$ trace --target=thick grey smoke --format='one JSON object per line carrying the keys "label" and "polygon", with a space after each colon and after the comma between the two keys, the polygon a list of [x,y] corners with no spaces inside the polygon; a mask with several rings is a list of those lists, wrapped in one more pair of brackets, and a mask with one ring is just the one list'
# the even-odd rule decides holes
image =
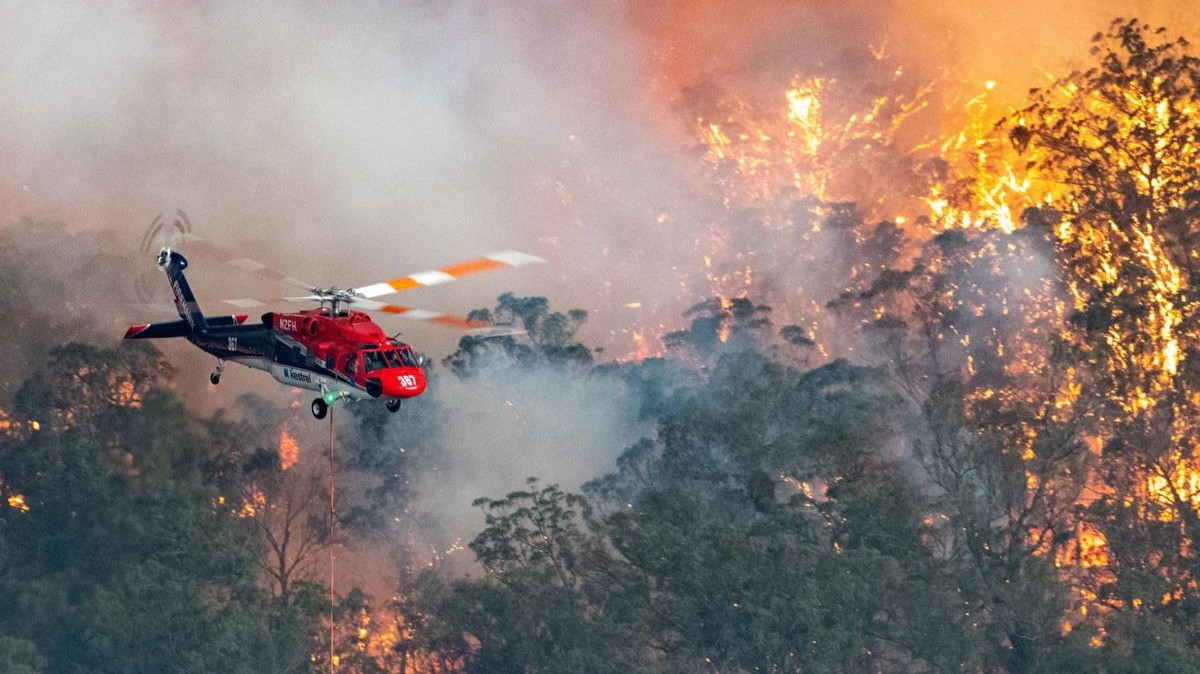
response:
{"label": "thick grey smoke", "polygon": [[437,523],[436,543],[468,542],[481,521],[480,512],[469,504],[480,495],[498,499],[509,492],[526,488],[525,479],[537,476],[543,485],[554,484],[575,492],[587,481],[612,470],[620,453],[637,439],[653,431],[637,420],[636,405],[626,386],[613,378],[601,376],[583,377],[553,366],[493,362],[465,381],[452,376],[439,377],[435,397],[447,411],[438,440],[442,447],[435,471],[418,476],[414,486],[420,498],[414,505],[415,516]]}
{"label": "thick grey smoke", "polygon": [[[253,4],[92,6],[52,3],[0,5],[0,159],[5,167],[4,219],[25,215],[59,218],[77,225],[116,227],[137,235],[154,213],[178,206],[189,212],[203,235],[240,248],[313,282],[358,285],[507,247],[540,253],[555,263],[543,270],[404,299],[462,310],[488,302],[502,288],[535,291],[557,287],[563,302],[591,302],[597,273],[673,191],[672,143],[664,143],[653,128],[635,46],[615,11],[547,4],[506,12],[471,2],[282,7]],[[585,296],[568,298],[567,289],[584,291]],[[444,346],[453,341],[429,332]]]}
{"label": "thick grey smoke", "polygon": [[[869,78],[877,53],[926,74],[946,69],[1020,93],[1038,72],[1085,53],[1087,37],[1116,14],[1136,14],[1185,32],[1195,26],[1185,3],[1066,0],[986,4],[929,2],[712,0],[655,2],[543,2],[497,5],[470,1],[283,5],[252,3],[87,4],[51,2],[0,2],[0,221],[30,216],[63,220],[75,226],[116,228],[135,238],[154,213],[179,207],[191,213],[199,232],[315,282],[357,285],[502,248],[518,248],[546,256],[552,265],[404,296],[404,302],[460,311],[486,303],[501,289],[551,296],[555,303],[591,309],[596,342],[640,316],[623,305],[637,301],[660,320],[678,315],[702,285],[703,264],[693,247],[713,204],[688,179],[698,160],[679,103],[686,89],[713,84],[736,95],[770,102],[793,74]],[[206,297],[283,292],[243,278],[202,287]],[[453,337],[417,325],[406,330],[436,351],[449,351]]]}

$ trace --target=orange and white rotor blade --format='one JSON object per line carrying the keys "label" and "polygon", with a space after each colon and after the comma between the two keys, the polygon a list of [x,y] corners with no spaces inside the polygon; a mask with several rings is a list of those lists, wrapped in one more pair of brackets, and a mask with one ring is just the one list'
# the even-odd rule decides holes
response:
{"label": "orange and white rotor blade", "polygon": [[425,321],[459,329],[476,329],[486,327],[490,324],[464,317],[450,315],[432,311],[396,305],[365,299],[355,298],[352,304],[353,308],[396,315],[409,319]]}
{"label": "orange and white rotor blade", "polygon": [[498,252],[432,270],[428,270],[380,283],[354,288],[353,292],[359,297],[374,298],[418,287],[437,285],[453,281],[468,276],[480,273],[546,262],[540,257],[512,250]]}

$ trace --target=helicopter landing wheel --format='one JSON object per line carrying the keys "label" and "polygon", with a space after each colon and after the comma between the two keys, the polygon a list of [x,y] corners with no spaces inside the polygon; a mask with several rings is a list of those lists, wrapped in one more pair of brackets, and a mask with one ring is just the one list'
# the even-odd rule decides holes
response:
{"label": "helicopter landing wheel", "polygon": [[313,416],[317,419],[323,419],[326,415],[328,411],[328,404],[321,398],[317,398],[312,401],[311,409]]}
{"label": "helicopter landing wheel", "polygon": [[221,375],[219,372],[214,372],[210,374],[210,380],[211,384],[215,386],[220,383]]}
{"label": "helicopter landing wheel", "polygon": [[402,400],[398,398],[394,399],[389,399],[385,404],[386,408],[389,412],[394,413],[400,410],[402,402]]}

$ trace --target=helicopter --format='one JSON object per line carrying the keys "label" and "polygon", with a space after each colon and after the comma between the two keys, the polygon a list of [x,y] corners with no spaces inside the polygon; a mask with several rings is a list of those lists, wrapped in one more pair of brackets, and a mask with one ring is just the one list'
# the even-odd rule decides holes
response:
{"label": "helicopter", "polygon": [[[318,287],[287,276],[248,258],[226,260],[229,265],[308,290],[308,296],[281,298],[293,302],[318,302],[318,307],[291,312],[268,312],[261,315],[259,323],[247,323],[250,314],[204,315],[184,274],[189,261],[179,252],[166,246],[158,254],[156,264],[166,272],[179,320],[133,325],[125,332],[124,339],[183,338],[218,359],[210,383],[219,384],[226,360],[267,372],[280,384],[320,392],[310,405],[314,418],[323,420],[336,400],[383,400],[389,412],[398,412],[403,400],[421,395],[427,388],[422,359],[410,345],[391,337],[360,308],[466,329],[486,327],[470,319],[380,302],[373,299],[412,288],[449,282],[467,275],[543,262],[542,258],[516,251],[502,251],[449,266],[357,288]],[[266,306],[266,302],[252,299],[224,300],[241,308]]]}

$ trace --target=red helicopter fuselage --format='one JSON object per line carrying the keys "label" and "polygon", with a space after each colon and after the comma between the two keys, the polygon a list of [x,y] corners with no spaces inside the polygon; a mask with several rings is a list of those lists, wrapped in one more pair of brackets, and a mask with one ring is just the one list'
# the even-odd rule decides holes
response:
{"label": "red helicopter fuselage", "polygon": [[421,395],[426,387],[426,378],[412,346],[392,339],[362,311],[340,310],[336,303],[305,311],[263,314],[259,324],[246,324],[247,315],[206,316],[202,313],[184,275],[188,260],[176,252],[164,250],[158,264],[166,270],[180,320],[130,326],[125,339],[168,338],[182,337],[218,359],[218,369],[209,377],[214,386],[219,382],[225,360],[268,372],[282,384],[320,392],[320,397],[313,400],[312,413],[321,419],[336,400],[386,399],[388,410],[397,412],[401,400]]}
{"label": "red helicopter fuselage", "polygon": [[373,322],[366,313],[352,310],[333,315],[326,309],[312,309],[291,313],[264,314],[264,324],[269,320],[273,330],[283,342],[294,340],[324,366],[323,370],[335,372],[352,385],[365,391],[375,391],[377,381],[382,395],[391,398],[412,398],[424,392],[427,381],[411,346],[390,339],[379,325]]}

